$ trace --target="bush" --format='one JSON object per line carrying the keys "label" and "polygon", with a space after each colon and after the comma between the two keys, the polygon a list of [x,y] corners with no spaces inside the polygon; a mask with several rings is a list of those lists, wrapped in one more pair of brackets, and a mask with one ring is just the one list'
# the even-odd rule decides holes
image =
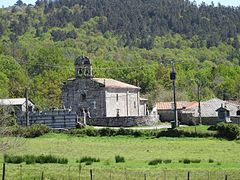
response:
{"label": "bush", "polygon": [[188,159],[183,159],[182,163],[183,162],[185,164],[190,164],[191,161]]}
{"label": "bush", "polygon": [[228,139],[229,140],[233,140],[239,138],[240,133],[240,129],[237,124],[227,123],[219,123],[216,125],[216,129],[218,132],[218,136],[224,138]]}
{"label": "bush", "polygon": [[202,161],[199,159],[195,159],[191,160],[191,163],[200,163]]}
{"label": "bush", "polygon": [[162,163],[162,160],[160,159],[153,159],[155,160],[151,160],[148,164],[149,165],[157,165]]}
{"label": "bush", "polygon": [[116,135],[132,135],[133,131],[134,130],[122,128],[120,128],[116,131]]}
{"label": "bush", "polygon": [[68,163],[68,159],[66,158],[59,158],[58,161],[59,164],[67,164]]}
{"label": "bush", "polygon": [[135,137],[139,137],[144,136],[144,132],[142,131],[133,131],[132,135]]}
{"label": "bush", "polygon": [[94,136],[94,137],[99,135],[98,132],[98,130],[93,128],[94,127],[90,127],[89,126],[85,127],[81,129],[73,129],[66,132],[68,134],[69,134],[80,136]]}
{"label": "bush", "polygon": [[33,155],[27,155],[24,157],[26,164],[35,164],[36,162],[36,157]]}
{"label": "bush", "polygon": [[84,164],[89,165],[90,165],[94,162],[91,161],[88,161]]}
{"label": "bush", "polygon": [[215,135],[215,133],[213,132],[200,132],[190,131],[186,131],[179,129],[169,129],[167,130],[161,131],[156,134],[156,136],[157,138],[162,137],[214,137]]}
{"label": "bush", "polygon": [[164,160],[163,159],[163,163],[167,164],[172,162],[172,160],[168,159]]}
{"label": "bush", "polygon": [[215,161],[213,159],[208,159],[210,160],[207,162],[212,163]]}
{"label": "bush", "polygon": [[53,163],[66,164],[68,163],[68,159],[64,158],[60,158],[52,155],[44,155],[36,156],[32,155],[16,156],[4,155],[5,162],[10,163],[18,164],[19,163],[26,162],[26,164],[33,164],[38,163],[42,164],[47,163]]}
{"label": "bush", "polygon": [[108,128],[101,128],[103,129],[99,129],[98,132],[100,136],[115,136],[116,135],[116,131],[114,129]]}
{"label": "bush", "polygon": [[121,156],[117,155],[115,157],[115,162],[118,163],[124,163],[125,162],[125,158]]}
{"label": "bush", "polygon": [[16,156],[4,155],[4,161],[7,163],[19,164],[23,162],[24,162],[24,158],[21,156]]}
{"label": "bush", "polygon": [[28,127],[26,127],[22,130],[24,131],[22,132],[24,137],[29,138],[39,137],[40,136],[50,132],[50,128],[48,126],[41,124],[35,124]]}
{"label": "bush", "polygon": [[78,162],[82,163],[83,162],[100,162],[100,159],[98,158],[93,158],[89,156],[85,156],[81,158]]}

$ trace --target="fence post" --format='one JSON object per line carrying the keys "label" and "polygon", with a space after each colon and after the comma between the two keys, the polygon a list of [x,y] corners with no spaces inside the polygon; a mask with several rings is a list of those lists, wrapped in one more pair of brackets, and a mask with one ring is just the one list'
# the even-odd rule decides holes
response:
{"label": "fence post", "polygon": [[146,174],[144,174],[144,180],[146,180]]}
{"label": "fence post", "polygon": [[42,170],[41,179],[42,180],[44,180],[44,172]]}
{"label": "fence post", "polygon": [[22,165],[20,163],[20,180],[22,180]]}
{"label": "fence post", "polygon": [[79,165],[79,180],[81,179],[80,175],[81,177],[81,171],[82,167],[80,162]]}
{"label": "fence post", "polygon": [[110,180],[112,179],[112,173],[110,168]]}
{"label": "fence post", "polygon": [[70,180],[70,167],[69,165],[68,172],[68,180]]}
{"label": "fence post", "polygon": [[225,180],[228,180],[228,177],[226,173],[225,178]]}
{"label": "fence post", "polygon": [[125,179],[127,180],[127,171],[125,167]]}
{"label": "fence post", "polygon": [[3,162],[3,167],[2,176],[2,180],[5,180],[5,162]]}
{"label": "fence post", "polygon": [[190,172],[188,170],[188,173],[187,180],[190,180]]}
{"label": "fence post", "polygon": [[208,171],[208,180],[210,180],[210,171]]}
{"label": "fence post", "polygon": [[90,180],[93,180],[92,171],[92,169],[90,169]]}

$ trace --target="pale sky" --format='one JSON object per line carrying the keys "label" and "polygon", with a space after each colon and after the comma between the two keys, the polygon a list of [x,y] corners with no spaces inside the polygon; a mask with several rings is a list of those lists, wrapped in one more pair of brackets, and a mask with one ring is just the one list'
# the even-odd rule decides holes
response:
{"label": "pale sky", "polygon": [[[219,1],[222,5],[229,6],[240,6],[240,1],[238,0],[195,0],[198,3],[196,4],[201,4],[202,1],[206,2],[206,4],[211,4],[212,1],[213,1],[215,5],[217,5]],[[13,5],[18,0],[0,0],[0,7],[4,6],[5,7]],[[32,4],[34,5],[36,0],[22,0],[23,2],[28,4]],[[190,0],[192,1],[194,0],[192,0]]]}

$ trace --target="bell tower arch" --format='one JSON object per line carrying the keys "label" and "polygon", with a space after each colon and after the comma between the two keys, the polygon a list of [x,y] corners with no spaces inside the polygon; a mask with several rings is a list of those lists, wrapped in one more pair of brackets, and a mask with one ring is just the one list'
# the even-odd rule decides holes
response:
{"label": "bell tower arch", "polygon": [[82,55],[83,56],[78,57],[75,61],[75,78],[78,79],[92,79],[92,64],[89,58]]}

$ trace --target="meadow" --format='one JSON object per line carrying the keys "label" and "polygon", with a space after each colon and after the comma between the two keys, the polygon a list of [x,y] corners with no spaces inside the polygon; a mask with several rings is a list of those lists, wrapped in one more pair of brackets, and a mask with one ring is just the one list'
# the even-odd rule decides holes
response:
{"label": "meadow", "polygon": [[[90,179],[90,169],[93,169],[93,179],[177,179],[186,179],[189,171],[191,179],[224,179],[227,174],[228,179],[238,179],[240,172],[238,169],[240,166],[240,140],[230,141],[213,138],[171,138],[163,137],[159,138],[143,137],[136,138],[127,136],[105,137],[86,137],[88,136],[79,137],[63,134],[50,133],[40,137],[25,139],[22,145],[8,152],[11,155],[53,155],[69,159],[67,164],[28,164],[24,163],[18,164],[6,164],[6,179],[39,179],[44,172],[44,177],[51,179],[86,179]],[[95,162],[90,165],[83,163],[80,164],[76,161],[85,156],[88,156],[100,159],[100,162]],[[171,163],[163,163],[155,165],[147,164],[154,159],[171,160]],[[125,163],[115,163],[115,156],[117,155],[124,157]],[[183,163],[183,159],[196,160],[200,160],[200,162],[187,164]],[[213,161],[210,164],[209,160]]]}

